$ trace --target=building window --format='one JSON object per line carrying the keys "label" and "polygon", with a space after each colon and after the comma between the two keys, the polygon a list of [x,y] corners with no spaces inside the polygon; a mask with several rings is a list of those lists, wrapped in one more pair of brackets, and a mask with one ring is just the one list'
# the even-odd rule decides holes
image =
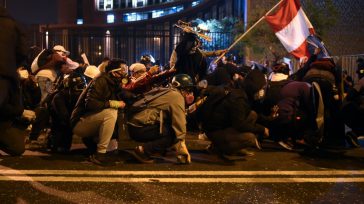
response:
{"label": "building window", "polygon": [[196,6],[202,2],[200,1],[193,1],[192,3],[192,7]]}
{"label": "building window", "polygon": [[104,9],[105,11],[110,10],[114,9],[113,8],[113,0],[105,0],[104,5]]}
{"label": "building window", "polygon": [[115,19],[115,18],[114,14],[108,14],[107,17],[107,23],[114,23]]}
{"label": "building window", "polygon": [[77,19],[76,24],[81,25],[83,24],[83,19]]}

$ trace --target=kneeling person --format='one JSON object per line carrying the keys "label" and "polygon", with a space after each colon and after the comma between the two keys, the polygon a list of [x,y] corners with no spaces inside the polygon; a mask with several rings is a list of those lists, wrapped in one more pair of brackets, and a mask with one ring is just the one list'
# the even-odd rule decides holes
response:
{"label": "kneeling person", "polygon": [[101,165],[107,165],[112,164],[105,155],[109,143],[113,134],[114,128],[117,120],[118,110],[125,107],[125,103],[120,97],[122,90],[120,86],[121,81],[125,74],[125,69],[121,68],[127,63],[125,61],[118,59],[113,59],[107,65],[104,73],[101,74],[90,82],[86,89],[82,92],[72,113],[71,120],[71,124],[73,128],[73,134],[82,137],[84,143],[93,154],[91,155],[90,160],[95,163]]}
{"label": "kneeling person", "polygon": [[156,153],[163,153],[174,144],[176,149],[177,159],[180,163],[191,163],[191,158],[185,144],[186,128],[186,123],[185,104],[189,104],[193,102],[194,98],[191,89],[193,85],[192,80],[187,74],[180,74],[173,78],[171,87],[167,88],[156,88],[144,94],[142,98],[134,103],[130,109],[128,115],[129,120],[128,124],[129,134],[131,138],[139,142],[143,142],[144,144],[135,148],[133,154],[141,163],[152,163],[153,161],[150,156]]}

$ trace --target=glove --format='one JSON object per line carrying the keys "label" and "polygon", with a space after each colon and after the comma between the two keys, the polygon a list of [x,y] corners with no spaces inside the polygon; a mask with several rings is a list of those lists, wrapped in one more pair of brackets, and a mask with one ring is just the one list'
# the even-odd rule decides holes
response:
{"label": "glove", "polygon": [[186,140],[180,140],[174,145],[176,150],[177,162],[181,164],[190,164],[191,162],[191,157],[186,146],[185,141]]}
{"label": "glove", "polygon": [[113,100],[109,100],[110,108],[119,109],[119,108],[123,108],[125,107],[125,103],[122,101]]}

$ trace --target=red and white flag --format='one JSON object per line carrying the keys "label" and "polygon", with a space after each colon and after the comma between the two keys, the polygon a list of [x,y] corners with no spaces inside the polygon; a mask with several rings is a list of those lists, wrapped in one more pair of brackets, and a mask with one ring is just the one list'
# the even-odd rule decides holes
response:
{"label": "red and white flag", "polygon": [[300,58],[305,56],[309,56],[307,48],[307,44],[306,40],[309,35],[314,33],[313,27],[302,8],[299,0],[284,0],[280,5],[279,9],[274,14],[266,16],[265,18],[268,23],[272,28],[279,39],[288,52],[297,58]]}

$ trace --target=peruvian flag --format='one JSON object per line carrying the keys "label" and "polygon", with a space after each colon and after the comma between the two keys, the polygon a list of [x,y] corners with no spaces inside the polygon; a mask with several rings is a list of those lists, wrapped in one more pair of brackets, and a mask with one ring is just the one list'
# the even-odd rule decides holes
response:
{"label": "peruvian flag", "polygon": [[288,52],[297,58],[300,58],[305,56],[309,56],[306,39],[310,34],[314,34],[314,30],[312,25],[307,17],[300,4],[299,0],[285,0],[281,2],[279,9],[275,12],[277,13],[271,15],[267,15],[265,18],[268,23],[272,28],[279,39]]}

